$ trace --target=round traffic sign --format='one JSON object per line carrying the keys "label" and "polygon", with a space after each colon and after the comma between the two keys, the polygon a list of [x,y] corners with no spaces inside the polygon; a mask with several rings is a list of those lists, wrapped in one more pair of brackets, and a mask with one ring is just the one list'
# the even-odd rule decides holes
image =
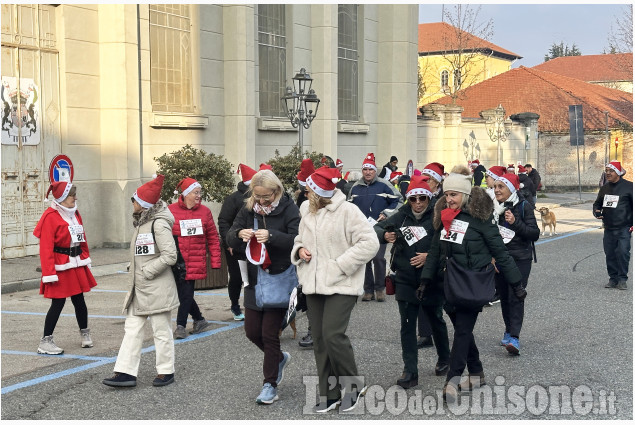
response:
{"label": "round traffic sign", "polygon": [[69,157],[65,155],[59,155],[55,156],[52,160],[49,167],[49,178],[50,182],[67,181],[72,182],[74,176],[74,172],[73,165]]}

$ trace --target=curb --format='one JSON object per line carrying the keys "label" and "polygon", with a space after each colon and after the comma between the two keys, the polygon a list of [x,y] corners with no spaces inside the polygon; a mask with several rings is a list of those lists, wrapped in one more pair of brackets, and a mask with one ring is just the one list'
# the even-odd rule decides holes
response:
{"label": "curb", "polygon": [[[40,288],[40,278],[34,278],[26,280],[2,283],[0,287],[0,294],[6,294],[35,289]],[[129,262],[119,263],[97,266],[91,268],[91,271],[94,277],[99,277],[112,275],[120,273],[127,273],[127,269]]]}

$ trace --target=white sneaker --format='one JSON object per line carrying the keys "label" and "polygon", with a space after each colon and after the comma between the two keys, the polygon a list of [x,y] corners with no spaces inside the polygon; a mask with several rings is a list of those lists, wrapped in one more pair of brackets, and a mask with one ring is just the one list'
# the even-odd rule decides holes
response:
{"label": "white sneaker", "polygon": [[89,328],[84,328],[86,329],[80,329],[80,333],[82,341],[81,342],[81,347],[84,348],[88,348],[93,347],[93,343],[91,337]]}
{"label": "white sneaker", "polygon": [[54,341],[52,335],[49,335],[42,338],[40,342],[38,347],[37,352],[41,354],[57,355],[62,354],[64,350],[57,346]]}

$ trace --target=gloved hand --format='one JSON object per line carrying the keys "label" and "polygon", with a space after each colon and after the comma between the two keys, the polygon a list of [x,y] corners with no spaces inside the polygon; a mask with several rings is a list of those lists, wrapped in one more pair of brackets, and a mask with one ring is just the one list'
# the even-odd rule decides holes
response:
{"label": "gloved hand", "polygon": [[431,281],[428,279],[423,279],[420,285],[416,291],[416,296],[419,301],[422,301],[431,285]]}
{"label": "gloved hand", "polygon": [[518,286],[513,287],[513,290],[515,295],[519,300],[523,300],[527,295],[527,291],[523,288],[521,284],[516,285]]}

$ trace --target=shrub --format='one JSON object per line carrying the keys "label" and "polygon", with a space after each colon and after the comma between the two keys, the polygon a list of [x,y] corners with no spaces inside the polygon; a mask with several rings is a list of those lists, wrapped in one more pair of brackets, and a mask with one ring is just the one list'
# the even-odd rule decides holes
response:
{"label": "shrub", "polygon": [[276,150],[274,158],[270,159],[267,163],[271,165],[275,174],[281,181],[286,188],[287,192],[291,193],[298,188],[297,177],[302,159],[307,158],[311,158],[316,169],[323,165],[321,161],[323,157],[323,153],[318,153],[314,151],[310,153],[306,150],[304,157],[300,159],[299,150],[299,146],[296,144],[286,156],[280,156],[279,150]]}
{"label": "shrub", "polygon": [[174,192],[178,183],[185,177],[195,178],[202,186],[202,200],[209,201],[222,202],[226,196],[233,192],[235,185],[233,173],[234,166],[221,155],[206,152],[201,149],[197,149],[188,144],[179,150],[153,158],[159,165],[157,173],[165,176],[164,184],[161,193],[161,198],[168,203],[177,198]]}

